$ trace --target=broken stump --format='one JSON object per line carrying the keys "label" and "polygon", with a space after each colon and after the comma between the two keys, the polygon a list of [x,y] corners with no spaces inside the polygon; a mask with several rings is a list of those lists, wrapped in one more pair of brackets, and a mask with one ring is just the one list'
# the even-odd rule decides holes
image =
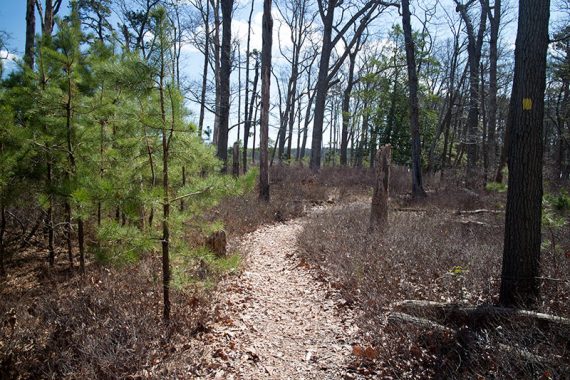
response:
{"label": "broken stump", "polygon": [[372,200],[370,221],[369,230],[382,230],[388,227],[388,202],[390,175],[391,153],[391,144],[383,145],[376,155],[376,176]]}
{"label": "broken stump", "polygon": [[220,230],[211,234],[206,240],[206,247],[218,257],[222,257],[226,255],[226,251],[227,241],[226,234],[224,230]]}

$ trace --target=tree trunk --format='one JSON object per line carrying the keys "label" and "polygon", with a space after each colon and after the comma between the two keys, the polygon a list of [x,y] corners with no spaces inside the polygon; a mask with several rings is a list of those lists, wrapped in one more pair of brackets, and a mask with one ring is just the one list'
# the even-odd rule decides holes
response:
{"label": "tree trunk", "polygon": [[[252,93],[249,105],[249,108],[244,127],[244,136],[243,159],[243,168],[244,174],[247,170],[247,149],[250,131],[252,125],[252,121],[255,123],[255,118],[258,116],[256,114],[254,119],[252,118],[253,114],[253,109],[257,95],[256,96],[259,76],[259,58],[256,54],[255,72]],[[253,153],[255,150],[255,124],[254,123],[254,128]],[[254,156],[252,154],[252,161],[254,160]]]}
{"label": "tree trunk", "polygon": [[517,37],[515,48],[515,61],[514,76],[507,128],[509,129],[508,160],[509,175],[505,224],[505,234],[500,296],[500,303],[504,305],[526,307],[534,305],[539,296],[539,271],[541,240],[541,218],[543,189],[542,174],[543,150],[542,138],[543,132],[545,82],[546,74],[546,57],[549,41],[548,29],[550,0],[520,0]]}
{"label": "tree trunk", "polygon": [[161,41],[160,51],[161,55],[159,81],[159,96],[162,127],[162,176],[163,198],[162,237],[161,241],[162,251],[163,296],[163,320],[168,324],[170,320],[171,303],[170,302],[170,281],[171,277],[169,248],[170,244],[170,231],[169,226],[170,210],[169,187],[169,135],[166,127],[167,125],[165,105],[164,86],[165,71],[164,52],[164,41]]}
{"label": "tree trunk", "polygon": [[34,45],[35,41],[35,0],[27,0],[26,5],[26,25],[25,48],[24,61],[29,67],[33,69],[34,65],[35,51]]}
{"label": "tree trunk", "polygon": [[213,9],[214,23],[214,59],[215,93],[215,110],[214,121],[213,140],[213,144],[217,146],[218,142],[220,118],[221,81],[221,62],[220,53],[221,49],[220,44],[220,31],[221,25],[219,12],[220,8],[220,0],[210,0]]}
{"label": "tree trunk", "polygon": [[328,89],[328,79],[329,65],[332,48],[332,43],[331,39],[333,27],[334,11],[334,2],[329,0],[329,8],[323,21],[323,38],[321,50],[321,56],[319,66],[319,70],[316,88],[314,116],[313,125],[311,151],[310,168],[314,171],[319,171],[321,163],[321,149],[323,134],[324,115],[326,106],[326,100]]}
{"label": "tree trunk", "polygon": [[4,236],[6,228],[6,216],[4,203],[0,201],[0,277],[6,277],[5,262],[4,260],[6,251],[5,248]]}
{"label": "tree trunk", "polygon": [[418,85],[418,81],[415,56],[415,48],[413,38],[410,18],[411,14],[409,8],[409,0],[402,0],[402,14],[406,54],[406,58],[408,74],[409,99],[410,107],[410,127],[412,159],[412,197],[424,197],[427,195],[423,189],[421,167],[421,143],[419,125]]}
{"label": "tree trunk", "polygon": [[479,112],[479,68],[481,56],[481,52],[487,17],[484,0],[481,0],[481,14],[478,32],[475,36],[475,30],[471,19],[467,11],[468,6],[459,4],[458,0],[455,0],[457,5],[457,10],[460,14],[466,25],[468,41],[469,87],[469,109],[467,118],[465,142],[467,154],[466,179],[466,186],[471,189],[475,187],[477,183],[477,151]]}
{"label": "tree trunk", "polygon": [[222,37],[220,68],[220,97],[219,118],[217,148],[217,156],[222,162],[222,171],[224,174],[227,170],[227,159],[229,124],[230,100],[230,86],[231,64],[231,27],[233,6],[234,0],[222,0],[221,3],[223,31]]}
{"label": "tree trunk", "polygon": [[[42,32],[44,36],[51,36],[52,34],[55,21],[55,16],[59,11],[59,9],[62,3],[62,0],[55,0],[55,2],[52,0],[45,0],[44,19],[43,24],[43,28]],[[41,1],[37,0],[35,1]]]}
{"label": "tree trunk", "polygon": [[203,17],[204,21],[205,34],[204,53],[204,57],[202,85],[200,103],[199,123],[198,125],[200,138],[202,138],[203,127],[205,114],[205,106],[207,87],[207,77],[208,73],[209,53],[210,35],[209,26],[209,15],[210,11],[209,4],[209,0],[206,0],[206,12]]}
{"label": "tree trunk", "polygon": [[493,15],[491,12],[491,7],[487,5],[490,28],[489,55],[489,71],[488,118],[488,134],[487,143],[489,155],[490,155],[489,165],[492,169],[496,161],[497,150],[496,145],[495,133],[497,126],[497,94],[498,88],[497,83],[498,41],[501,16],[501,0],[495,0],[493,9],[494,9]]}
{"label": "tree trunk", "polygon": [[273,21],[271,13],[272,4],[272,0],[264,0],[264,8],[262,26],[262,47],[261,70],[262,83],[261,96],[260,135],[260,167],[259,198],[264,201],[269,202],[270,198],[268,156],[268,137],[270,98],[271,62],[272,36],[273,26]]}
{"label": "tree trunk", "polygon": [[[243,150],[243,172],[246,173],[247,171],[247,155],[248,141],[251,125],[251,113],[253,105],[249,106],[249,96],[250,58],[251,28],[251,23],[254,7],[255,1],[251,0],[251,6],[248,21],[248,30],[246,52],[246,63],[245,96],[245,100],[244,104],[245,108],[244,127]],[[256,62],[256,72],[255,76],[257,79],[257,68],[258,70],[257,59]],[[255,96],[252,92],[252,102]],[[254,87],[254,93],[256,90]],[[256,86],[256,82],[254,86]],[[239,139],[239,133],[238,136]]]}
{"label": "tree trunk", "polygon": [[352,91],[354,84],[354,72],[357,53],[356,51],[349,54],[349,66],[347,84],[343,94],[342,109],[342,128],[341,133],[340,156],[340,166],[346,166],[348,162],[348,140],[350,121],[351,117],[350,112],[350,100]]}
{"label": "tree trunk", "polygon": [[315,97],[315,91],[310,92],[310,75],[309,73],[308,84],[307,83],[308,93],[307,91],[308,100],[307,107],[305,111],[305,115],[303,131],[303,135],[300,156],[300,160],[303,160],[306,154],[306,145],[308,137],[308,127],[310,123],[310,118],[312,107]]}

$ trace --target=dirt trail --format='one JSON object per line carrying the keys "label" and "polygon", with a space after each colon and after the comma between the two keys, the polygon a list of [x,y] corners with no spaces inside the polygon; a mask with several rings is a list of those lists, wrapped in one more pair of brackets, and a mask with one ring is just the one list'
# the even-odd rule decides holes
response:
{"label": "dirt trail", "polygon": [[354,378],[348,369],[357,332],[354,312],[342,306],[343,301],[335,290],[315,278],[317,273],[307,268],[306,264],[297,256],[297,238],[302,229],[306,219],[300,218],[281,224],[264,227],[244,238],[239,249],[246,254],[245,270],[242,275],[229,278],[221,288],[218,313],[219,317],[207,337],[208,341],[204,359],[207,364],[201,377],[208,379],[325,379]]}

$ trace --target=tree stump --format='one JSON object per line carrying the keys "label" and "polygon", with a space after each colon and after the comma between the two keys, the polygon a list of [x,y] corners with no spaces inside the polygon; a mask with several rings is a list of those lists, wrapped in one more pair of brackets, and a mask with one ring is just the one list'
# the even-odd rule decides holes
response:
{"label": "tree stump", "polygon": [[222,257],[226,255],[226,247],[227,243],[226,234],[224,230],[220,230],[211,234],[206,240],[206,247],[218,257]]}
{"label": "tree stump", "polygon": [[391,153],[391,144],[383,145],[376,155],[376,178],[372,200],[370,222],[369,231],[379,230],[383,230],[388,227],[388,202],[390,175]]}

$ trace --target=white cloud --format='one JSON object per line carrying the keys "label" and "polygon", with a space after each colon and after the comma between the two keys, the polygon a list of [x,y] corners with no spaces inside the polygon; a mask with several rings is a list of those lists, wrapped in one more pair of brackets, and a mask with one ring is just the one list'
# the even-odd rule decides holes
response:
{"label": "white cloud", "polygon": [[15,61],[19,59],[21,58],[17,55],[9,52],[5,50],[0,50],[0,59],[10,61]]}

